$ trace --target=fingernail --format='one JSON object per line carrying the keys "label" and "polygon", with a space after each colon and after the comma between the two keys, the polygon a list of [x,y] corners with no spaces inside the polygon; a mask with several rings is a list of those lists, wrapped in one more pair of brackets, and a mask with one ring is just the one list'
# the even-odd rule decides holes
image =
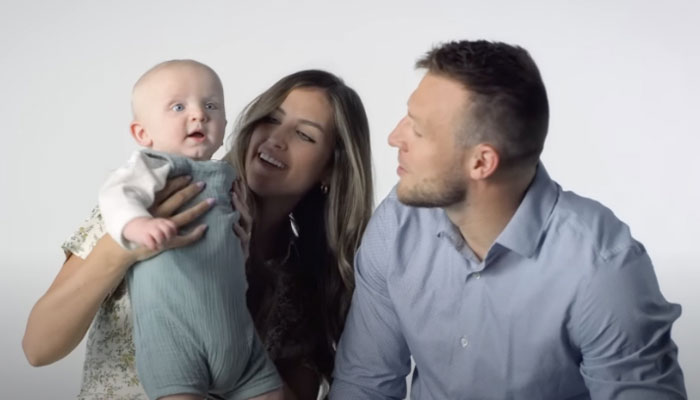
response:
{"label": "fingernail", "polygon": [[203,181],[198,181],[200,182],[196,182],[196,186],[200,188],[202,188],[207,184]]}
{"label": "fingernail", "polygon": [[186,175],[182,178],[186,180],[184,181],[189,181],[193,178],[189,175]]}
{"label": "fingernail", "polygon": [[207,202],[210,206],[215,204],[216,202],[217,201],[213,198],[210,198],[206,199]]}

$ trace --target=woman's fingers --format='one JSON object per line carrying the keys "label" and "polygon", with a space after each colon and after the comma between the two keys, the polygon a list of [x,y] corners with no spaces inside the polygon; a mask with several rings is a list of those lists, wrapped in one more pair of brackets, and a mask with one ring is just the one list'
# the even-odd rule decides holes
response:
{"label": "woman's fingers", "polygon": [[250,235],[248,231],[244,229],[237,223],[233,227],[234,232],[239,239],[242,250],[245,258],[247,259],[249,255]]}
{"label": "woman's fingers", "polygon": [[204,182],[191,183],[191,178],[187,176],[181,176],[168,181],[163,189],[157,193],[154,203],[149,212],[155,217],[163,219],[158,231],[140,248],[132,251],[137,260],[141,261],[152,257],[164,250],[188,245],[200,239],[206,230],[206,225],[200,225],[185,234],[179,234],[178,229],[191,223],[208,211],[214,203],[214,199],[206,199],[174,215],[172,214],[204,189]]}
{"label": "woman's fingers", "polygon": [[242,242],[247,243],[250,239],[250,235],[248,231],[243,228],[242,228],[238,223],[234,224],[233,229],[235,233],[239,238]]}
{"label": "woman's fingers", "polygon": [[208,226],[201,224],[196,227],[189,232],[183,235],[178,235],[174,237],[166,244],[165,248],[168,249],[179,247],[186,246],[195,242],[201,238],[205,232]]}
{"label": "woman's fingers", "polygon": [[172,214],[204,189],[204,182],[191,183],[191,178],[187,176],[181,176],[168,181],[165,187],[156,194],[156,199],[150,210],[154,217],[163,219],[158,231],[151,237],[149,242],[134,251],[137,260],[141,261],[152,257],[164,250],[188,245],[200,239],[206,230],[206,225],[200,225],[185,234],[179,234],[178,229],[191,223],[208,211],[214,203],[214,199],[206,199],[174,215]]}
{"label": "woman's fingers", "polygon": [[251,226],[250,222],[252,218],[251,217],[250,212],[246,204],[242,201],[235,191],[232,197],[234,207],[239,213],[239,223],[242,227],[247,228]]}
{"label": "woman's fingers", "polygon": [[243,251],[246,258],[248,257],[252,225],[252,216],[250,210],[246,201],[247,197],[247,192],[244,188],[242,181],[239,179],[234,182],[233,188],[232,199],[233,206],[239,213],[239,219],[233,226],[234,233],[237,235],[240,240]]}
{"label": "woman's fingers", "polygon": [[193,206],[176,214],[169,218],[177,227],[182,227],[192,222],[208,211],[215,202],[216,201],[210,198],[200,202]]}
{"label": "woman's fingers", "polygon": [[188,185],[191,181],[191,176],[187,175],[183,175],[175,178],[169,179],[166,183],[165,187],[158,192],[155,197],[154,204],[160,204],[163,200],[168,198],[169,196]]}
{"label": "woman's fingers", "polygon": [[243,183],[239,180],[237,180],[234,185],[234,191],[232,196],[232,200],[235,208],[240,214],[239,221],[240,226],[250,232],[252,225],[252,216],[249,208],[247,202],[247,193],[243,187]]}
{"label": "woman's fingers", "polygon": [[155,243],[145,245],[133,251],[137,261],[142,261],[148,259],[157,255],[161,252],[166,250],[189,245],[201,239],[207,228],[207,225],[201,224],[196,227],[186,234],[177,235],[166,241],[162,246],[156,247]]}
{"label": "woman's fingers", "polygon": [[176,190],[165,197],[160,195],[160,191],[157,197],[161,197],[161,202],[154,202],[151,212],[156,217],[168,218],[178,209],[188,201],[197,195],[204,187],[204,182],[197,182],[195,183],[189,184]]}

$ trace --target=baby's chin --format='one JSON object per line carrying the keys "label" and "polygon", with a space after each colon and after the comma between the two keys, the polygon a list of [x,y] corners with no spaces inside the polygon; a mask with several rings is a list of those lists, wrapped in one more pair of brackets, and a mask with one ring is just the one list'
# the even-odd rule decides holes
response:
{"label": "baby's chin", "polygon": [[196,161],[205,161],[210,160],[214,153],[214,151],[208,151],[204,152],[192,152],[192,154],[183,153],[182,155],[186,157],[188,157]]}
{"label": "baby's chin", "polygon": [[213,155],[217,149],[201,148],[171,149],[173,148],[166,149],[158,148],[155,146],[150,149],[157,151],[185,157],[192,159],[196,161],[205,161],[210,160]]}

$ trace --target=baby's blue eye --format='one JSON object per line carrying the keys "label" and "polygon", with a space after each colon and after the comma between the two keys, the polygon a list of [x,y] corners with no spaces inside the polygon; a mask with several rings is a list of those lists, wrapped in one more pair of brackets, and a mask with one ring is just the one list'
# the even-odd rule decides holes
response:
{"label": "baby's blue eye", "polygon": [[214,110],[218,109],[217,105],[213,103],[206,103],[205,105],[205,109],[210,110]]}
{"label": "baby's blue eye", "polygon": [[184,110],[184,106],[181,104],[176,104],[171,107],[171,109],[174,111],[182,111]]}

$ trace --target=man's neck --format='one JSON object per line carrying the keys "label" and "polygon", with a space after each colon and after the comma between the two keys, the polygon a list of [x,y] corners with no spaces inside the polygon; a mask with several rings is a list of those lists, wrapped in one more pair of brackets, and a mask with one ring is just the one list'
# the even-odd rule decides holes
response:
{"label": "man's neck", "polygon": [[485,182],[474,183],[469,189],[465,201],[445,208],[446,214],[453,224],[458,227],[462,236],[466,243],[472,250],[479,260],[483,260],[492,245],[514,215],[520,204],[528,187],[534,178],[534,174],[527,179],[522,179],[512,182],[491,183]]}

